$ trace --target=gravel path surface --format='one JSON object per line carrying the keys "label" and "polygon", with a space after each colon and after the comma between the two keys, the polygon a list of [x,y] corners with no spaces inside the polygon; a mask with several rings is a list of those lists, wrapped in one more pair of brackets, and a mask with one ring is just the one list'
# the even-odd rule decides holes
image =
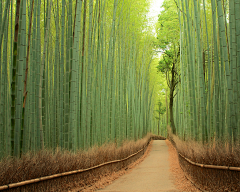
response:
{"label": "gravel path surface", "polygon": [[105,188],[98,191],[107,192],[125,192],[132,191],[130,192],[138,191],[138,192],[142,191],[155,192],[160,191],[175,192],[179,191],[175,186],[173,180],[174,179],[171,175],[169,164],[169,158],[168,147],[164,140],[157,140],[152,142],[152,148],[149,154],[144,161],[135,167],[131,172],[124,175]]}

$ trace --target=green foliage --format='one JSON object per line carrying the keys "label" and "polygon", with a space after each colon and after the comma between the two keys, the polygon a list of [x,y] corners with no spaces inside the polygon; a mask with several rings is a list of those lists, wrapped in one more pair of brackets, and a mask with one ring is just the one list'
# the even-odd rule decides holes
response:
{"label": "green foliage", "polygon": [[157,67],[158,71],[166,74],[166,78],[168,86],[170,90],[169,95],[170,122],[172,127],[173,133],[175,133],[175,129],[173,115],[173,99],[176,88],[179,81],[179,45],[179,30],[178,19],[177,8],[173,1],[165,0],[162,7],[164,9],[159,16],[157,28],[157,36],[156,47],[162,51],[163,55]]}
{"label": "green foliage", "polygon": [[171,0],[165,0],[162,6],[164,9],[159,15],[158,19],[157,28],[157,34],[156,47],[160,48],[161,49],[163,53],[161,58],[157,67],[158,71],[166,74],[167,81],[170,81],[172,77],[171,78],[173,63],[174,63],[176,67],[175,71],[177,76],[179,75],[177,71],[178,66],[177,68],[176,64],[179,63],[179,42],[180,38],[179,33],[180,30],[176,4]]}
{"label": "green foliage", "polygon": [[162,104],[161,108],[163,109],[166,108],[165,96],[167,88],[166,75],[165,73],[159,73],[157,66],[159,65],[158,62],[158,58],[154,58],[151,64],[150,73],[150,85],[154,90],[153,95],[155,106],[155,110],[158,110],[158,102],[161,102]]}
{"label": "green foliage", "polygon": [[173,45],[177,46],[176,44],[179,42],[180,36],[179,37],[180,30],[179,26],[178,13],[176,5],[174,1],[172,0],[165,0],[162,5],[163,11],[161,11],[158,17],[158,22],[156,26],[157,37],[156,46],[163,50],[165,50],[169,49],[169,47]]}
{"label": "green foliage", "polygon": [[159,61],[159,65],[157,67],[158,71],[162,72],[163,73],[167,73],[171,70],[173,62],[175,62],[175,50],[173,50],[173,48],[168,49],[170,50],[165,50],[163,55],[162,56],[161,60]]}
{"label": "green foliage", "polygon": [[237,73],[237,66],[239,66],[237,59],[237,48],[240,42],[238,36],[239,33],[236,26],[240,17],[238,12],[236,12],[236,7],[239,7],[239,2],[234,0],[230,1],[212,0],[210,1],[186,0],[175,1],[177,5],[178,9],[180,29],[180,50],[181,56],[180,60],[181,82],[181,86],[179,86],[177,97],[174,102],[177,132],[180,137],[194,139],[203,143],[210,142],[214,140],[219,140],[223,142],[227,142],[230,148],[234,144],[238,144],[239,140],[237,136],[239,132],[239,121],[235,118],[239,116],[239,110],[236,110],[239,105],[239,87]]}
{"label": "green foliage", "polygon": [[166,107],[163,107],[163,105],[161,101],[159,101],[157,105],[158,105],[158,109],[156,111],[159,115],[163,115],[166,111]]}
{"label": "green foliage", "polygon": [[[14,155],[18,157],[23,153],[49,148],[54,150],[58,147],[72,151],[76,151],[80,148],[86,150],[93,145],[101,145],[107,142],[115,142],[120,145],[123,140],[130,139],[136,140],[143,137],[149,132],[156,132],[155,106],[157,95],[161,95],[165,82],[158,78],[163,85],[154,86],[157,61],[152,59],[153,53],[153,38],[150,31],[146,30],[147,22],[146,16],[149,6],[149,1],[117,0],[78,1],[67,0],[55,1],[40,0],[20,1],[19,5],[14,1],[5,0],[0,3],[1,14],[0,18],[2,22],[0,28],[0,40],[1,44],[0,55],[0,94],[0,115],[4,114],[0,120],[0,146],[1,158],[6,155]],[[19,9],[19,21],[14,19]],[[3,150],[7,153],[2,155]],[[26,82],[23,77],[27,77]]]}

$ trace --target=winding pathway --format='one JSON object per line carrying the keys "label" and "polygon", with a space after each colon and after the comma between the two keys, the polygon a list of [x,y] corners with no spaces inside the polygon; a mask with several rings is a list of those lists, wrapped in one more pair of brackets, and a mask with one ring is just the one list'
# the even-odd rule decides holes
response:
{"label": "winding pathway", "polygon": [[168,158],[169,156],[168,151],[168,147],[164,140],[155,140],[152,144],[152,148],[149,154],[146,159],[134,168],[131,172],[124,175],[119,178],[111,184],[105,188],[98,191],[107,192],[141,192],[139,191],[146,192],[163,192],[161,191],[170,192],[176,192],[178,191],[174,185],[170,175]]}

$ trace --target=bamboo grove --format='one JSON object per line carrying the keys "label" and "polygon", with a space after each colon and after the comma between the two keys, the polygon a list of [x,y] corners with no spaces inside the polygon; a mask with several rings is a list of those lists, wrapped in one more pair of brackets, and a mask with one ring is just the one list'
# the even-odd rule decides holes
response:
{"label": "bamboo grove", "polygon": [[146,16],[148,3],[144,1],[120,0],[74,0],[18,0],[14,1],[5,0],[0,2],[0,106],[0,158],[10,155],[18,157],[29,151],[37,151],[44,148],[53,149],[60,148],[75,152],[79,149],[87,150],[90,146],[99,145],[108,142],[114,142],[120,145],[123,140],[141,138],[153,129],[156,122],[154,116],[154,108],[153,89],[150,85],[149,71],[153,53],[151,37],[146,29]]}
{"label": "bamboo grove", "polygon": [[178,12],[180,24],[180,63],[179,70],[181,75],[179,75],[180,83],[177,88],[177,94],[174,100],[174,115],[178,135],[183,139],[191,139],[205,143],[215,141],[227,142],[231,146],[234,144],[239,144],[240,124],[239,120],[240,112],[240,32],[240,0],[234,0],[227,1],[218,0],[179,0],[175,2],[178,8]]}

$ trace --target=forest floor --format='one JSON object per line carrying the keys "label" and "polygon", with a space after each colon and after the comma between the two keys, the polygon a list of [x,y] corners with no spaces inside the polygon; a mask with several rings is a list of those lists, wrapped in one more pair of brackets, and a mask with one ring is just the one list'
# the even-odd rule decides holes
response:
{"label": "forest floor", "polygon": [[[113,178],[109,185],[98,191],[105,192],[114,192],[141,191],[146,191],[151,192],[160,191],[158,192],[165,191],[169,192],[180,191],[192,191],[196,192],[198,191],[185,177],[179,165],[178,160],[177,153],[175,149],[172,145],[170,141],[158,140],[152,141],[152,143],[147,155],[142,162],[138,164],[133,168],[123,174],[119,177]],[[111,176],[107,179],[111,181]],[[86,189],[86,191],[91,191],[90,189]]]}

